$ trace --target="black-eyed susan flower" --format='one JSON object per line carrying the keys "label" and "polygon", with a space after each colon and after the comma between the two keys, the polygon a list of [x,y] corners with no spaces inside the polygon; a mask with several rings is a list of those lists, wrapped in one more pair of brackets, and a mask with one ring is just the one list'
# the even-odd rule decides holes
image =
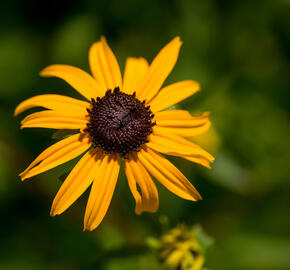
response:
{"label": "black-eyed susan flower", "polygon": [[[175,65],[181,44],[181,40],[177,37],[162,49],[149,66],[145,58],[127,58],[123,80],[117,60],[104,38],[92,45],[89,52],[89,59],[92,76],[76,67],[65,65],[51,65],[44,69],[40,74],[45,77],[55,76],[64,80],[85,97],[88,101],[77,100],[73,98],[60,95],[39,95],[24,101],[15,109],[15,115],[33,107],[42,107],[46,110],[30,114],[21,122],[21,128],[29,128],[33,127],[44,128],[78,130],[77,134],[72,135],[54,144],[41,153],[20,175],[22,180],[29,178],[69,161],[86,152],[64,181],[53,202],[51,210],[51,216],[60,214],[70,207],[87,188],[92,184],[84,218],[84,230],[93,230],[99,225],[106,213],[113,195],[119,172],[121,158],[124,158],[124,165],[129,187],[136,201],[135,213],[140,214],[144,211],[149,212],[155,212],[158,208],[158,193],[152,176],[172,192],[184,199],[195,201],[201,199],[200,194],[179,170],[158,152],[170,155],[178,156],[193,162],[209,167],[214,158],[202,148],[184,138],[202,134],[207,130],[210,124],[207,113],[197,116],[192,116],[189,112],[182,110],[165,110],[173,105],[197,92],[200,88],[197,82],[188,80],[175,83],[161,89],[165,80]],[[137,184],[140,188],[141,194],[137,188]]]}
{"label": "black-eyed susan flower", "polygon": [[205,254],[208,247],[213,244],[213,239],[206,234],[199,224],[192,227],[188,227],[184,225],[180,225],[160,237],[160,239],[154,238],[148,238],[147,242],[149,246],[157,251],[158,257],[161,263],[167,265],[169,269],[176,270],[178,269],[183,270],[199,270],[203,269],[205,258]]}

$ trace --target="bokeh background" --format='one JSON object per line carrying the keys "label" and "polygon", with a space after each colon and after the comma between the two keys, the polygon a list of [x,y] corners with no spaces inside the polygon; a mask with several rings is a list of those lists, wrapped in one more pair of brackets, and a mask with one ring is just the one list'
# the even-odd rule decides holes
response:
{"label": "bokeh background", "polygon": [[[119,269],[162,269],[155,252],[146,245],[148,237],[159,238],[164,231],[183,223],[188,225],[199,224],[214,240],[214,244],[208,249],[205,266],[209,269],[290,270],[290,215],[289,116],[290,4],[289,0],[247,0],[243,1],[223,0],[192,1],[188,0],[150,1],[146,0],[100,1],[59,1],[13,0],[1,2],[0,17],[0,201],[0,269],[11,270],[51,269],[55,270],[90,269],[114,270]],[[162,47],[178,34],[184,43],[176,66],[166,83],[192,78],[200,82],[203,90],[178,106],[194,113],[211,111],[212,128],[207,134],[195,139],[217,158],[211,171],[176,158],[170,158],[197,187],[204,199],[196,204],[178,198],[160,186],[160,210],[155,214],[144,214],[138,217],[134,213],[134,202],[124,177],[120,177],[109,211],[100,227],[92,232],[81,232],[87,193],[64,214],[54,218],[49,217],[50,205],[61,183],[61,176],[72,168],[76,160],[22,183],[17,175],[44,149],[55,141],[52,137],[53,131],[41,129],[18,130],[21,117],[13,118],[13,111],[16,105],[23,100],[37,94],[54,93],[79,97],[76,92],[58,78],[44,79],[37,76],[40,70],[50,64],[71,64],[88,70],[87,54],[90,45],[104,34],[123,68],[127,56],[145,56],[150,62]]]}

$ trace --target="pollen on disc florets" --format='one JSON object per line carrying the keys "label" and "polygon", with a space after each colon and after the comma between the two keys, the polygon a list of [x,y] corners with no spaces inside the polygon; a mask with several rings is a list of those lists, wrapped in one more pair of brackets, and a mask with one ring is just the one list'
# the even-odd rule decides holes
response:
{"label": "pollen on disc florets", "polygon": [[105,153],[109,153],[118,152],[122,157],[132,151],[139,151],[142,144],[148,142],[147,138],[152,132],[152,127],[156,124],[151,120],[154,116],[151,111],[149,106],[145,107],[145,101],[141,102],[136,97],[134,92],[131,96],[120,91],[119,87],[117,87],[112,91],[111,89],[107,90],[104,97],[95,99],[92,98],[91,108],[87,110],[89,114],[89,121],[85,130],[90,136],[92,141],[93,147],[101,147]]}

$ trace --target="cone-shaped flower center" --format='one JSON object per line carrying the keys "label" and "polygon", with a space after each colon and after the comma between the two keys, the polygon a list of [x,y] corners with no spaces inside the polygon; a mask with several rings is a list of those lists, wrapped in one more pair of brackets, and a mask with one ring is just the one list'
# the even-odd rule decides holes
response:
{"label": "cone-shaped flower center", "polygon": [[121,92],[117,86],[112,92],[109,88],[103,98],[92,99],[92,106],[88,111],[90,118],[86,131],[90,136],[94,147],[101,147],[104,151],[106,153],[118,152],[121,156],[123,156],[132,151],[139,151],[141,145],[147,142],[147,136],[152,133],[152,127],[156,124],[152,121],[153,115],[149,106],[145,107],[145,101],[141,102],[135,97],[135,92],[132,96]]}

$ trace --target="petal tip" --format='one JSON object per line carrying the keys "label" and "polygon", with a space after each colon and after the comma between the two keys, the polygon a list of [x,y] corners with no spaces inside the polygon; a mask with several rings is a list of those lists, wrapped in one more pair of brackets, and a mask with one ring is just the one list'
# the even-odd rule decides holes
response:
{"label": "petal tip", "polygon": [[215,157],[214,157],[210,154],[208,152],[209,156],[209,160],[212,164],[215,160]]}
{"label": "petal tip", "polygon": [[53,72],[59,69],[59,68],[66,67],[69,65],[56,64],[52,64],[52,65],[47,66],[40,71],[39,74],[42,77],[48,77],[55,76],[50,72]]}
{"label": "petal tip", "polygon": [[203,200],[202,196],[200,194],[196,189],[195,192],[191,195],[193,199],[193,201],[198,202],[196,201]]}
{"label": "petal tip", "polygon": [[141,215],[142,214],[142,210],[138,210],[140,209],[136,210],[135,208],[135,214],[137,215]]}
{"label": "petal tip", "polygon": [[17,176],[20,176],[21,180],[22,181],[23,181],[31,177],[31,176],[28,175],[28,174],[30,170],[25,169],[27,170],[24,171],[22,172]]}
{"label": "petal tip", "polygon": [[101,42],[106,42],[106,39],[104,35],[102,35],[100,39]]}
{"label": "petal tip", "polygon": [[26,175],[22,176],[24,175],[19,175],[22,182],[26,180],[28,177],[24,176]]}
{"label": "petal tip", "polygon": [[191,82],[193,87],[197,90],[195,91],[200,91],[201,90],[201,86],[199,82],[195,81],[192,80]]}
{"label": "petal tip", "polygon": [[47,71],[50,67],[51,66],[49,66],[46,67],[39,72],[39,76],[43,77],[50,76],[46,73]]}
{"label": "petal tip", "polygon": [[179,49],[181,47],[183,43],[179,36],[176,37],[172,40],[173,44],[174,42]]}
{"label": "petal tip", "polygon": [[19,108],[19,104],[15,109],[13,113],[14,117],[18,116],[21,112]]}
{"label": "petal tip", "polygon": [[180,36],[175,36],[177,37],[174,37],[172,41],[182,43]]}
{"label": "petal tip", "polygon": [[94,230],[95,228],[90,224],[85,224],[83,230],[83,232],[88,231],[89,232]]}
{"label": "petal tip", "polygon": [[50,213],[50,216],[53,217],[57,215],[58,215],[57,210],[55,209],[56,208],[52,206]]}

